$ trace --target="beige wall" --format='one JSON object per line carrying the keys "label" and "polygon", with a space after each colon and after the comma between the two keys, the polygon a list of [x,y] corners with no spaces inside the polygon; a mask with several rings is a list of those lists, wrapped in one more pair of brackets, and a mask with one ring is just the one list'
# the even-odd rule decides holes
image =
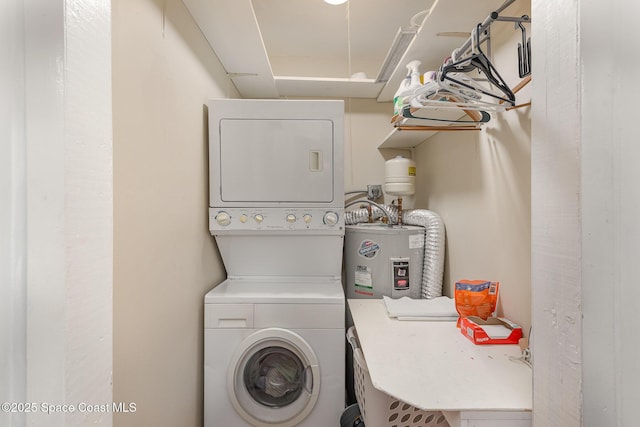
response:
{"label": "beige wall", "polygon": [[[460,279],[486,279],[501,282],[499,313],[521,324],[527,333],[531,322],[530,296],[531,270],[531,236],[530,230],[531,220],[530,113],[527,107],[502,113],[494,113],[490,122],[479,132],[441,132],[419,145],[414,153],[418,169],[415,206],[435,211],[441,216],[446,228],[446,250],[444,288],[446,294],[453,296],[453,284]],[[494,24],[494,64],[510,86],[518,83],[516,46],[521,33],[513,30],[513,24]],[[518,16],[527,13],[526,9],[509,8],[509,16]],[[528,88],[516,98],[520,101],[528,101]]]}
{"label": "beige wall", "polygon": [[[114,401],[137,403],[136,414],[115,414],[114,426],[174,425],[199,426],[202,422],[202,296],[224,278],[224,270],[214,242],[207,230],[207,152],[204,102],[210,97],[237,97],[235,90],[180,0],[143,0],[139,1],[113,0],[114,233]],[[442,215],[447,229],[447,256],[446,289],[450,292],[451,282],[461,278],[486,278],[503,282],[501,313],[528,327],[530,315],[530,191],[529,114],[527,109],[498,115],[478,134],[441,133],[420,146],[413,153],[420,169],[415,207],[431,209]],[[359,99],[346,99],[345,104],[345,189],[365,189],[367,184],[383,184],[385,160],[397,154],[412,155],[410,150],[380,150],[376,149],[390,129],[391,104]],[[515,48],[511,49],[506,63],[515,63]],[[512,69],[506,77],[514,83]]]}
{"label": "beige wall", "polygon": [[390,129],[390,119],[393,109],[392,103],[379,103],[372,99],[360,99],[354,98],[345,100],[345,191],[366,189],[368,184],[384,184],[384,167],[385,159],[389,156],[401,154],[410,157],[410,150],[378,150],[377,148]]}
{"label": "beige wall", "polygon": [[224,270],[214,242],[208,232],[207,217],[208,196],[206,126],[204,104],[209,97],[237,96],[228,83],[224,71],[180,0],[113,0],[112,4],[113,40],[114,218],[114,401],[119,402],[135,402],[138,408],[134,414],[114,414],[114,426],[198,426],[202,425],[203,353],[203,294],[224,278]]}

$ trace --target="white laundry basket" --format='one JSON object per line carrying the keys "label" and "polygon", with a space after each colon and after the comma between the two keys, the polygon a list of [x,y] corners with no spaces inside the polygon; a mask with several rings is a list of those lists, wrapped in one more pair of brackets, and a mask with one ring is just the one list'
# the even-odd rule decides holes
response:
{"label": "white laundry basket", "polygon": [[441,411],[424,411],[392,397],[376,389],[372,384],[368,369],[353,326],[347,332],[347,339],[353,349],[354,383],[356,397],[366,427],[450,427]]}

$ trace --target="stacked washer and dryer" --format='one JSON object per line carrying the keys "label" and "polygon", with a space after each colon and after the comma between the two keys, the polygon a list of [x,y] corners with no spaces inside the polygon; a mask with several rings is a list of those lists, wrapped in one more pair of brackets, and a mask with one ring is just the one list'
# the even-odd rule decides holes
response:
{"label": "stacked washer and dryer", "polygon": [[299,426],[313,427],[337,425],[344,406],[345,301],[341,278],[343,240],[345,231],[343,191],[343,101],[269,100],[225,100],[209,101],[209,139],[210,189],[209,228],[216,241],[227,272],[227,279],[205,295],[204,344],[204,427],[276,426],[280,427]]}

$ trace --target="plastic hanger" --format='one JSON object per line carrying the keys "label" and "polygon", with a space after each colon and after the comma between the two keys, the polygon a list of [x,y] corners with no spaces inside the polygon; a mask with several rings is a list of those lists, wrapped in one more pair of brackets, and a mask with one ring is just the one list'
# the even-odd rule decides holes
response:
{"label": "plastic hanger", "polygon": [[[438,79],[442,86],[448,90],[459,94],[465,98],[469,98],[464,92],[448,83],[451,82],[470,90],[475,91],[504,103],[508,103],[511,106],[515,105],[515,96],[504,80],[480,47],[479,34],[478,35],[479,25],[474,31],[472,38],[472,46],[471,55],[442,66],[438,74]],[[458,77],[462,74],[467,74],[475,70],[479,71],[489,83],[490,87],[483,86],[477,80],[469,76],[465,79]],[[498,88],[499,92],[492,90],[492,87]]]}
{"label": "plastic hanger", "polygon": [[[471,120],[461,119],[454,120],[435,118],[414,116],[409,105],[401,110],[401,117],[419,120],[432,125],[438,126],[446,123],[464,125],[469,125],[487,123],[490,119],[490,115],[485,111],[473,111],[477,114],[467,113]],[[460,109],[462,107],[454,107]],[[475,115],[477,119],[473,119]]]}
{"label": "plastic hanger", "polygon": [[[514,25],[521,30],[522,39],[522,43],[518,44],[519,75],[520,79],[531,74],[531,40],[527,36],[526,30],[522,22],[518,22]],[[526,15],[522,18],[529,18]]]}

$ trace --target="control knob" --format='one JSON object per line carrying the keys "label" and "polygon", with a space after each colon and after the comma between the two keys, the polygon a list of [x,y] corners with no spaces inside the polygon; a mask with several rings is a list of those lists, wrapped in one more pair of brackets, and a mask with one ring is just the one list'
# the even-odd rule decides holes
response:
{"label": "control knob", "polygon": [[338,214],[334,212],[326,212],[323,218],[323,220],[324,224],[332,226],[337,224],[339,217],[338,219]]}
{"label": "control knob", "polygon": [[228,213],[221,211],[216,215],[215,219],[218,225],[223,226],[228,226],[230,223],[231,219]]}
{"label": "control knob", "polygon": [[295,215],[293,214],[288,214],[286,217],[286,221],[291,224],[295,223],[297,219]]}

